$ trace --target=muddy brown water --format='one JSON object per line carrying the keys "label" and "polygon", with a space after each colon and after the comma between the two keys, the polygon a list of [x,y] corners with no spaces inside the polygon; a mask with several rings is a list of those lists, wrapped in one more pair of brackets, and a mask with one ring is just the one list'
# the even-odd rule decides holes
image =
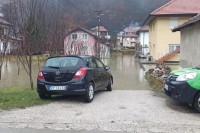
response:
{"label": "muddy brown water", "polygon": [[[114,79],[114,82],[113,89],[120,90],[124,90],[143,89],[147,89],[148,85],[144,77],[145,73],[145,72],[144,68],[147,70],[154,67],[154,65],[146,65],[148,66],[143,67],[136,61],[133,55],[118,55],[113,56],[109,59],[103,59],[102,61],[111,68],[110,71],[113,75]],[[12,61],[9,62],[5,63],[4,63],[2,71],[2,80],[0,80],[0,88],[13,87],[19,86],[19,87],[23,86],[24,87],[29,87],[29,78],[22,66],[20,66],[20,72],[18,76],[18,70],[17,63]],[[40,63],[39,67],[38,65],[39,64],[35,63],[33,65],[33,76],[35,87],[36,87],[37,74],[43,63]]]}

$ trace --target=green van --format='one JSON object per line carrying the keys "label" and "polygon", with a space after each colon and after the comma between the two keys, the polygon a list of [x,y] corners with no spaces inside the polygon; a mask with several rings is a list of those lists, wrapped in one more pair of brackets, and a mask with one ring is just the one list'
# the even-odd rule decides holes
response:
{"label": "green van", "polygon": [[197,68],[188,68],[177,70],[171,72],[169,77],[166,79],[165,84],[164,90],[167,95],[173,99],[183,103],[186,103],[192,106],[200,113],[200,67],[195,67]]}

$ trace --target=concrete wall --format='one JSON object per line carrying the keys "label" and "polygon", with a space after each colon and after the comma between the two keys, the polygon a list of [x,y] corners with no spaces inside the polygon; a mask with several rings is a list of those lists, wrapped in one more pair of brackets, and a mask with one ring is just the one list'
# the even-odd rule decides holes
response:
{"label": "concrete wall", "polygon": [[180,62],[180,66],[184,68],[185,67],[192,67],[199,66],[200,64],[200,25],[199,23],[192,26],[185,28],[181,31],[181,53]]}
{"label": "concrete wall", "polygon": [[[169,26],[169,23],[171,19],[178,19],[179,21],[179,25],[183,24],[183,23],[189,19],[189,17],[157,17],[150,25],[149,33],[150,39],[150,53],[153,57],[155,60],[159,59],[165,55],[169,52],[169,44],[180,44],[180,32],[173,33]],[[169,61],[179,61],[180,57],[178,53],[177,55],[170,59]]]}

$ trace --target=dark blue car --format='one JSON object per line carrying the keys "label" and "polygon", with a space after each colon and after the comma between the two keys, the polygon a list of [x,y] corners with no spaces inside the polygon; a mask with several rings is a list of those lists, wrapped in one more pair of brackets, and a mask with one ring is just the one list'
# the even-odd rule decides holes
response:
{"label": "dark blue car", "polygon": [[104,65],[98,58],[91,56],[55,56],[57,57],[52,57],[47,59],[44,65],[40,71],[39,71],[37,83],[37,91],[41,99],[46,99],[51,97],[51,95],[83,95],[85,98],[86,102],[90,102],[93,100],[95,91],[102,90],[112,91],[113,78],[111,74],[108,70],[110,69],[109,67]]}

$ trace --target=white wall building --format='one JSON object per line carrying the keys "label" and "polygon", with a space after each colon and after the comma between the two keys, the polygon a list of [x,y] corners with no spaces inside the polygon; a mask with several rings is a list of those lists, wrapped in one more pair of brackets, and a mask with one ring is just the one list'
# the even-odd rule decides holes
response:
{"label": "white wall building", "polygon": [[123,47],[126,48],[134,48],[136,45],[138,36],[132,33],[128,33],[128,34],[124,36],[122,41],[123,43]]}
{"label": "white wall building", "polygon": [[144,26],[137,31],[138,38],[138,42],[141,46],[142,48],[140,52],[142,53],[140,54],[147,55],[149,52],[149,26]]}
{"label": "white wall building", "polygon": [[4,20],[5,19],[0,18],[0,53],[5,52],[9,54],[11,51],[11,42],[6,39],[9,39],[9,29],[11,25],[11,24]]}

